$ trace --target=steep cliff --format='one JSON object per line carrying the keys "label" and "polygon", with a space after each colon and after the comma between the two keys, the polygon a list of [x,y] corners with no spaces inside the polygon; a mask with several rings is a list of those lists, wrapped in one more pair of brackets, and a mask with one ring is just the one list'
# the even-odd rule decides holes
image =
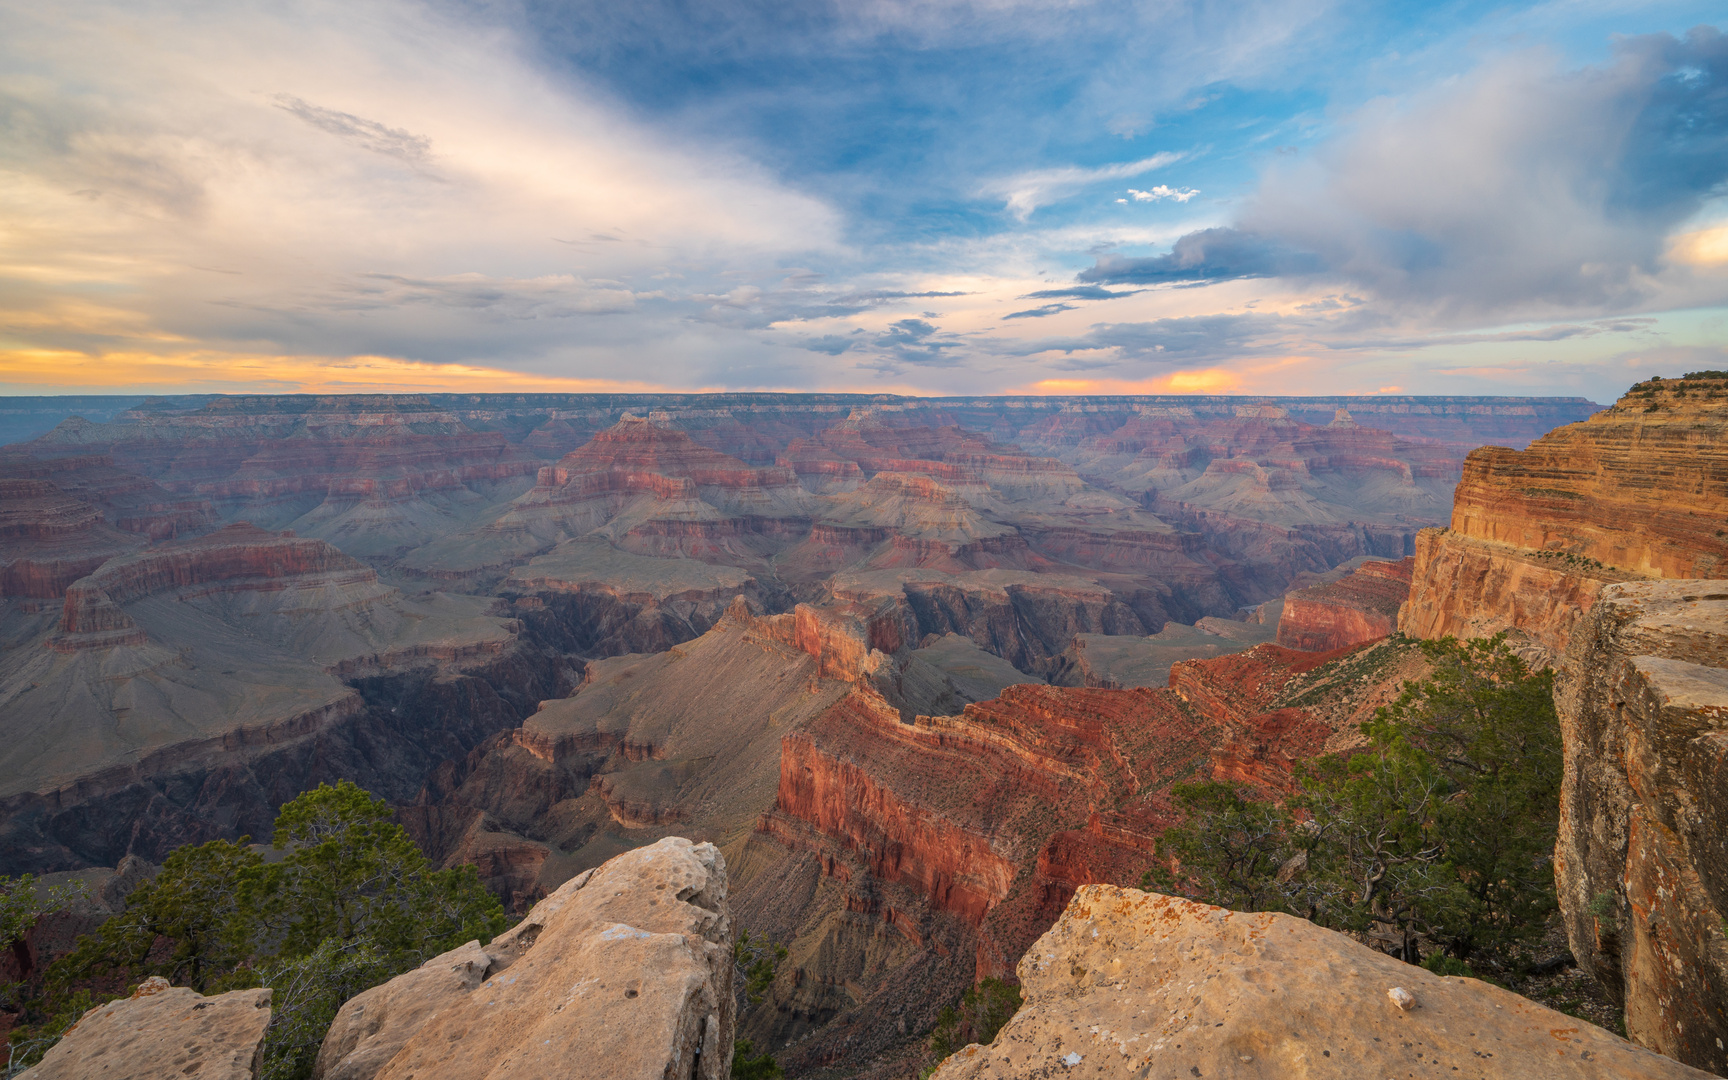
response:
{"label": "steep cliff", "polygon": [[1337,582],[1286,593],[1277,632],[1278,645],[1293,649],[1322,652],[1344,648],[1386,636],[1396,629],[1399,607],[1408,599],[1414,558],[1395,562],[1369,561]]}
{"label": "steep cliff", "polygon": [[1575,628],[1562,664],[1557,696],[1565,747],[1561,829],[1556,854],[1556,874],[1573,954],[1624,1003],[1627,1033],[1642,1044],[1717,1074],[1728,1068],[1728,842],[1728,582],[1695,580],[1613,584],[1602,589],[1590,614]]}
{"label": "steep cliff", "polygon": [[1058,922],[1029,949],[1017,966],[1026,1002],[988,1046],[969,1045],[943,1062],[934,1080],[1029,1080],[1047,1077],[1228,1077],[1237,1080],[1339,1080],[1391,1076],[1464,1076],[1506,1080],[1531,1078],[1703,1080],[1706,1074],[1633,1045],[1604,1030],[1476,979],[1436,976],[1297,917],[1272,913],[1243,914],[1155,894],[1097,884],[1078,891]]}
{"label": "steep cliff", "polygon": [[1728,377],[1708,374],[1637,384],[1611,408],[1540,438],[1523,451],[1488,446],[1469,454],[1457,492],[1449,531],[1425,534],[1419,541],[1410,599],[1400,616],[1400,629],[1414,637],[1477,636],[1514,627],[1554,655],[1565,649],[1570,632],[1606,584],[1639,579],[1719,577],[1728,575],[1728,533],[1721,526],[1728,513]]}

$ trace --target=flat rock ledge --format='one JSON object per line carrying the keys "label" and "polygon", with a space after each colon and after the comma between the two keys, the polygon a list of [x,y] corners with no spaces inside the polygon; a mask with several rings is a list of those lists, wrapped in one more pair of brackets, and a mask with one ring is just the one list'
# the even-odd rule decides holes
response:
{"label": "flat rock ledge", "polygon": [[1133,889],[1096,885],[1080,888],[1058,921],[1017,965],[1027,1002],[989,1046],[969,1045],[942,1063],[933,1080],[1081,1078],[1300,1080],[1311,1078],[1449,1077],[1467,1080],[1598,1078],[1602,1080],[1692,1080],[1710,1075],[1479,980],[1433,975],[1294,916],[1266,913],[1245,914]]}
{"label": "flat rock ledge", "polygon": [[667,837],[577,876],[535,906],[522,922],[484,947],[473,941],[346,1002],[325,1039],[313,1074],[316,1080],[589,1080],[725,1080],[729,1075],[734,1032],[733,943],[724,860],[714,845]]}
{"label": "flat rock ledge", "polygon": [[264,1036],[270,1017],[271,990],[265,988],[247,989],[206,997],[187,987],[171,987],[165,978],[153,977],[144,981],[130,998],[114,1001],[86,1013],[25,1077],[31,1080],[150,1080],[186,1076],[204,1080],[255,1080],[260,1069]]}

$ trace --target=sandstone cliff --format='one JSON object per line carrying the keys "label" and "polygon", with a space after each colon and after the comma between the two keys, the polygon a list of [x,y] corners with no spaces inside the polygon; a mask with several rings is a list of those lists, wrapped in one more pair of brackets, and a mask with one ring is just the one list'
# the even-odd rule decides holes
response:
{"label": "sandstone cliff", "polygon": [[1029,949],[1017,967],[1026,1002],[989,1046],[969,1046],[945,1060],[934,1080],[1027,1080],[1048,1077],[1223,1077],[1235,1080],[1343,1080],[1389,1076],[1463,1076],[1510,1080],[1538,1077],[1702,1080],[1707,1074],[1633,1045],[1615,1035],[1478,980],[1434,975],[1299,918],[1274,913],[1242,914],[1166,896],[1100,885],[1080,889],[1055,925]]}
{"label": "sandstone cliff", "polygon": [[1589,616],[1574,629],[1556,690],[1566,751],[1560,835],[1556,853],[1556,874],[1573,954],[1624,1003],[1627,1033],[1639,1043],[1718,1074],[1728,1068],[1728,844],[1728,584],[1718,580],[1620,583],[1603,588]]}
{"label": "sandstone cliff", "polygon": [[1625,580],[1728,576],[1728,534],[1720,525],[1728,515],[1728,378],[1709,376],[1638,383],[1610,409],[1544,436],[1522,451],[1489,446],[1470,453],[1457,492],[1449,530],[1420,538],[1410,599],[1400,616],[1400,628],[1414,637],[1478,636],[1513,627],[1553,654],[1563,651],[1572,628],[1589,609],[1604,585]]}

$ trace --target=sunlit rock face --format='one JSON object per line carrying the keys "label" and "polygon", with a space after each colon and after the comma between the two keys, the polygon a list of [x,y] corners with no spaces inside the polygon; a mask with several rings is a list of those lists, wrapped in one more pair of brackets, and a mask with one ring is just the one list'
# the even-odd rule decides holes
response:
{"label": "sunlit rock face", "polygon": [[326,1038],[313,1075],[321,1080],[407,1080],[416,1076],[466,1080],[507,1076],[591,1078],[595,1080],[723,1080],[730,1074],[736,1007],[733,985],[735,924],[730,915],[726,863],[715,846],[673,837],[630,851],[575,877],[534,907],[521,922],[486,945],[470,943],[346,1002]]}
{"label": "sunlit rock face", "polygon": [[1370,561],[1337,582],[1294,591],[1286,595],[1277,629],[1278,644],[1290,648],[1321,653],[1382,638],[1395,630],[1399,608],[1408,598],[1414,560],[1409,558],[1396,562]]}
{"label": "sunlit rock face", "polygon": [[1416,637],[1475,636],[1513,627],[1553,655],[1564,650],[1573,626],[1587,613],[1604,585],[1627,580],[1728,577],[1728,404],[1728,378],[1706,378],[1639,383],[1607,411],[1544,436],[1522,452],[1489,446],[1470,453],[1457,492],[1449,531],[1420,536],[1410,601],[1400,618],[1400,628]]}
{"label": "sunlit rock face", "polygon": [[1640,1043],[1717,1073],[1728,1067],[1728,971],[1721,962],[1721,929],[1728,882],[1720,821],[1728,809],[1719,730],[1728,714],[1728,634],[1723,625],[1728,589],[1728,377],[1705,373],[1697,377],[1638,384],[1611,409],[1543,437],[1522,452],[1490,447],[1471,453],[1459,485],[1451,530],[1426,532],[1419,538],[1410,598],[1400,612],[1400,629],[1416,637],[1475,636],[1507,630],[1530,659],[1555,665],[1565,764],[1556,872],[1573,953],[1624,1003],[1628,1035]]}
{"label": "sunlit rock face", "polygon": [[933,1075],[938,1080],[982,1078],[1195,1076],[1245,1078],[1345,1078],[1434,1074],[1514,1080],[1535,1076],[1603,1080],[1612,1077],[1691,1080],[1709,1075],[1477,979],[1437,976],[1302,919],[1277,913],[1241,913],[1132,889],[1093,884],[1078,891],[1053,927],[1033,944],[1017,965],[1026,1002],[988,1046],[969,1045],[945,1060]]}

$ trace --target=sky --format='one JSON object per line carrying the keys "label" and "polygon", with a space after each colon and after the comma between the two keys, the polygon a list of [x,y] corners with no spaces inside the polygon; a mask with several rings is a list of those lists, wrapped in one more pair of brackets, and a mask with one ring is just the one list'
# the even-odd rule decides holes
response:
{"label": "sky", "polygon": [[1718,4],[1553,0],[1541,3],[1119,2],[1112,0],[341,0],[0,0],[0,394],[242,392],[778,390],[962,394],[1176,393],[1581,395],[1605,403],[1648,376],[1728,367],[1728,30]]}

